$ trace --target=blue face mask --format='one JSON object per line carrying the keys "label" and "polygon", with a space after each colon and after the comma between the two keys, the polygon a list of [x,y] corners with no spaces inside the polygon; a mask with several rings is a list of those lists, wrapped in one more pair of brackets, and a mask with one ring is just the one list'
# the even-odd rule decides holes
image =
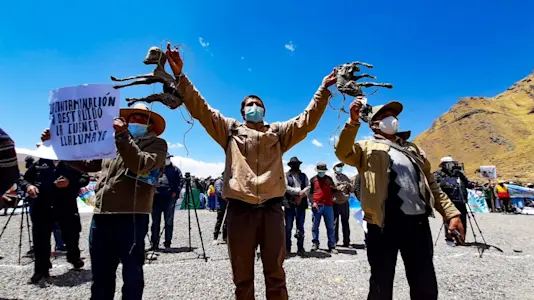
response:
{"label": "blue face mask", "polygon": [[128,125],[128,129],[132,136],[135,137],[140,137],[145,135],[148,131],[148,126],[146,125],[134,123],[132,123]]}
{"label": "blue face mask", "polygon": [[343,172],[343,168],[341,167],[337,167],[339,168],[336,168],[335,172],[338,174],[341,174]]}
{"label": "blue face mask", "polygon": [[260,123],[263,121],[264,115],[264,109],[254,104],[253,106],[249,106],[245,107],[245,120],[249,122],[256,123]]}
{"label": "blue face mask", "polygon": [[319,172],[317,173],[318,177],[324,177],[325,176],[325,172]]}

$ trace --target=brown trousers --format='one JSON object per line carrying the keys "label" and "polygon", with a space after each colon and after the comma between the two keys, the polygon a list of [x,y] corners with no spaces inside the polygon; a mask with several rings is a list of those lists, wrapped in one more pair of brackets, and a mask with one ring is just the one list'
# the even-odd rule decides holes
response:
{"label": "brown trousers", "polygon": [[233,280],[236,287],[235,294],[237,300],[244,300],[255,299],[254,292],[254,260],[257,247],[259,244],[265,279],[266,289],[266,296],[268,300],[288,299],[285,274],[283,267],[283,262],[285,258],[285,237],[284,214],[281,206],[281,202],[276,199],[270,200],[263,206],[254,206],[238,200],[231,199],[228,203],[227,219],[228,245],[233,274]]}

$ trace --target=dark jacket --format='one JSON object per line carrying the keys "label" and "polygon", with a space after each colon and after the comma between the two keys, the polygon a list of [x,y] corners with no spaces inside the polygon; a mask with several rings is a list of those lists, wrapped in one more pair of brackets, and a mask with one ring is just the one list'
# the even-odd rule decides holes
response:
{"label": "dark jacket", "polygon": [[[52,206],[62,211],[66,211],[74,213],[78,212],[77,204],[76,200],[78,196],[79,190],[89,184],[89,175],[81,172],[70,167],[65,163],[60,161],[56,167],[52,160],[44,159],[39,159],[37,162],[31,165],[24,175],[20,183],[24,192],[31,185],[36,186],[39,191],[35,205],[41,205]],[[57,188],[54,182],[61,176],[67,178],[69,182],[68,186],[64,188]]]}
{"label": "dark jacket", "polygon": [[16,182],[20,175],[18,165],[17,158],[15,150],[15,146],[13,141],[0,127],[0,195],[6,191]]}
{"label": "dark jacket", "polygon": [[[283,204],[285,208],[297,208],[295,197],[294,193],[293,193],[287,188],[284,199]],[[298,178],[300,185],[300,190],[304,190],[305,188],[309,186],[309,182],[308,178],[306,174],[300,171]],[[292,175],[291,177],[291,170],[285,173],[288,188],[289,187],[295,187],[296,184]],[[307,196],[303,196],[300,203],[298,207],[306,209],[308,208],[308,201]]]}
{"label": "dark jacket", "polygon": [[133,137],[126,131],[115,135],[115,142],[118,153],[117,157],[113,159],[96,160],[87,162],[69,162],[69,164],[87,172],[103,172],[95,188],[95,213],[135,213],[150,214],[152,210],[153,198],[155,191],[155,185],[143,182],[143,178],[160,170],[164,166],[167,153],[167,145],[166,141],[158,137],[152,132],[142,137]]}
{"label": "dark jacket", "polygon": [[176,198],[178,197],[181,190],[182,182],[182,174],[180,169],[174,165],[170,164],[165,166],[161,175],[158,180],[158,183],[156,189],[156,194],[163,197],[170,197],[174,193],[176,194]]}
{"label": "dark jacket", "polygon": [[[469,182],[465,175],[459,170],[453,171],[446,170],[440,169],[434,173],[435,180],[439,185],[441,189],[452,201],[459,202],[466,202],[468,198],[468,194],[467,189]],[[461,184],[457,181],[460,179]]]}

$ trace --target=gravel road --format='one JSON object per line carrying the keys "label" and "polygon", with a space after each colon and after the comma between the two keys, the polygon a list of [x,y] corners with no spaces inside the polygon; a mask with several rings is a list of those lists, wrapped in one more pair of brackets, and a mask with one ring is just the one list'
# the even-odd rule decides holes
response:
{"label": "gravel road", "polygon": [[[492,247],[480,259],[476,247],[448,247],[441,237],[436,247],[434,260],[439,284],[440,299],[534,299],[534,217],[496,214],[484,214],[476,217],[487,242],[503,250],[501,252]],[[192,222],[192,240],[193,252],[188,251],[187,211],[177,211],[175,216],[173,245],[172,253],[160,253],[155,261],[147,262],[145,269],[145,282],[144,299],[233,299],[233,289],[230,264],[225,245],[212,245],[212,235],[216,214],[204,210],[198,211],[208,262],[198,257],[202,250],[196,222]],[[341,249],[339,254],[331,255],[323,251],[310,258],[290,257],[285,263],[290,299],[365,299],[368,288],[369,268],[363,243],[363,232],[355,220],[351,219],[352,242],[356,249]],[[82,219],[83,230],[80,245],[87,265],[80,271],[72,271],[64,256],[53,259],[52,279],[48,287],[42,288],[26,284],[32,274],[33,266],[29,258],[22,258],[21,265],[18,264],[20,216],[13,217],[0,241],[0,299],[89,299],[91,275],[87,242],[91,214],[83,214]],[[409,290],[400,256],[395,281],[395,299],[409,299]],[[265,288],[260,261],[256,265],[256,299],[264,299]],[[311,212],[306,218],[306,249],[311,247]],[[434,239],[439,231],[439,219],[431,219]],[[116,299],[120,299],[121,271],[120,266],[117,275],[117,286]],[[27,232],[23,231],[22,254],[28,250]],[[326,245],[325,228],[320,227],[321,244]],[[8,217],[0,217],[0,228],[4,227]],[[468,235],[468,241],[474,241],[471,231]],[[478,230],[476,239],[481,240]]]}

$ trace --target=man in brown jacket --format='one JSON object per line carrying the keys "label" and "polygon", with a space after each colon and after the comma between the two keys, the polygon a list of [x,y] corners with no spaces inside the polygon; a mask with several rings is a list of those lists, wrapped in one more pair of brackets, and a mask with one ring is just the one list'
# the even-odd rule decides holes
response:
{"label": "man in brown jacket", "polygon": [[399,139],[396,135],[398,128],[397,116],[401,113],[403,106],[398,102],[392,102],[385,105],[375,106],[369,116],[369,124],[375,135],[373,140],[369,140],[354,142],[360,125],[359,116],[362,105],[361,100],[357,99],[351,105],[351,117],[341,132],[336,149],[336,155],[341,161],[358,169],[361,183],[360,199],[368,230],[366,238],[368,259],[371,269],[370,288],[368,299],[392,299],[394,275],[397,257],[399,250],[403,259],[410,288],[411,299],[438,299],[437,283],[433,263],[433,249],[431,233],[427,217],[433,214],[434,207],[449,222],[449,232],[459,231],[461,241],[463,234],[463,226],[459,218],[460,213],[446,195],[439,188],[431,172],[431,167],[424,151],[414,144]]}
{"label": "man in brown jacket", "polygon": [[[71,166],[85,172],[101,172],[102,174],[95,188],[95,208],[90,233],[90,247],[92,274],[91,300],[110,300],[114,299],[116,271],[119,261],[123,266],[122,270],[124,284],[122,288],[123,299],[132,299],[141,300],[144,287],[143,267],[145,256],[144,240],[147,233],[156,183],[160,170],[164,167],[167,153],[167,142],[159,137],[165,129],[165,120],[158,114],[152,111],[144,104],[139,104],[132,108],[122,108],[119,117],[114,120],[115,140],[118,156],[113,159],[96,160],[87,162],[68,162]],[[43,141],[50,139],[50,130],[45,130],[42,137]]]}
{"label": "man in brown jacket", "polygon": [[179,89],[184,97],[184,104],[195,119],[199,120],[209,134],[226,152],[226,165],[224,175],[223,197],[228,200],[228,242],[234,282],[236,287],[235,294],[237,299],[254,299],[254,260],[256,246],[260,246],[265,278],[267,299],[288,299],[285,274],[282,266],[285,256],[285,238],[284,213],[281,206],[283,197],[286,191],[286,184],[282,161],[282,155],[297,143],[301,141],[315,128],[325,109],[331,94],[327,88],[335,83],[335,73],[333,72],[325,78],[307,108],[297,117],[285,122],[266,124],[263,120],[266,110],[263,102],[259,97],[251,95],[244,98],[240,110],[245,123],[225,117],[218,111],[210,107],[182,71],[183,64],[177,52],[167,47],[167,58],[179,85]]}

